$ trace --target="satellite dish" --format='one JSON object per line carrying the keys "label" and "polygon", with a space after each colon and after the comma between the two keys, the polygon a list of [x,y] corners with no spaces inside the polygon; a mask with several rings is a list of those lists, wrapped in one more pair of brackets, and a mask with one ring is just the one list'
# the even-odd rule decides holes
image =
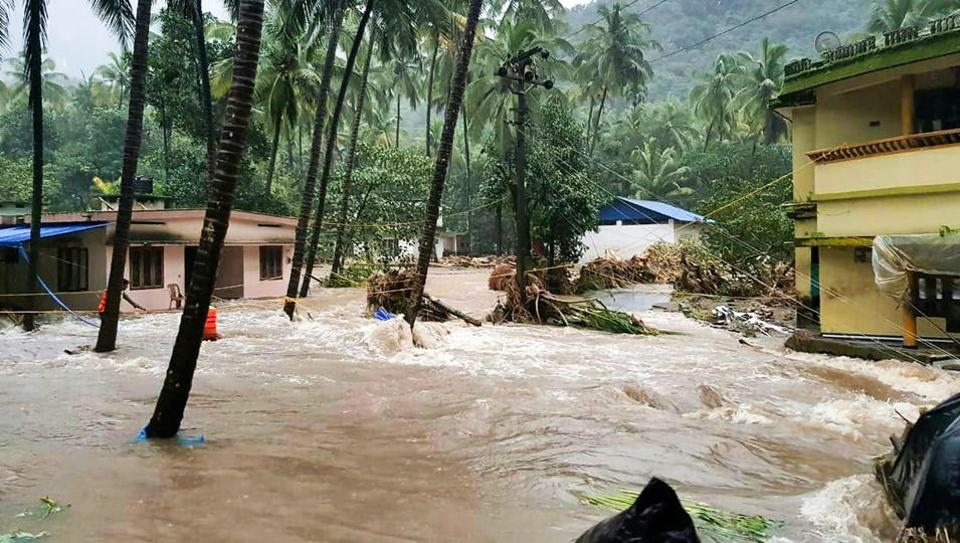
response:
{"label": "satellite dish", "polygon": [[834,32],[828,31],[819,33],[815,40],[815,48],[818,53],[822,54],[832,50],[836,49],[842,45],[840,38]]}

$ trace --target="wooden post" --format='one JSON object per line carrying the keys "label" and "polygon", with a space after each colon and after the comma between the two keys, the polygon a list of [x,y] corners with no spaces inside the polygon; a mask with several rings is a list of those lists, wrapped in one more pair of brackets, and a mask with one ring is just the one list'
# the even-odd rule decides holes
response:
{"label": "wooden post", "polygon": [[917,291],[918,282],[915,273],[907,271],[908,287],[901,308],[903,323],[903,346],[906,348],[917,348],[917,319],[914,313],[912,302]]}
{"label": "wooden post", "polygon": [[908,136],[914,134],[915,130],[914,78],[914,75],[905,75],[900,79],[901,101],[901,114],[902,136]]}

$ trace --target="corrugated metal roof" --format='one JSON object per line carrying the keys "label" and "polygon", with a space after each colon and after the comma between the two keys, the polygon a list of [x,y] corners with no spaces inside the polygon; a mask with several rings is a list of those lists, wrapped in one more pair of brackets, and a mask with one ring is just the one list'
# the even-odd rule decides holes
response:
{"label": "corrugated metal roof", "polygon": [[[107,222],[88,222],[86,223],[58,223],[41,225],[41,230],[40,237],[43,239],[67,235],[107,226]],[[24,243],[28,243],[30,239],[30,224],[25,224],[0,228],[0,247],[14,247]]]}
{"label": "corrugated metal roof", "polygon": [[658,201],[640,200],[622,197],[615,197],[614,201],[600,209],[600,221],[637,221],[645,223],[665,223],[671,220],[688,223],[693,222],[706,222],[704,217],[675,206]]}

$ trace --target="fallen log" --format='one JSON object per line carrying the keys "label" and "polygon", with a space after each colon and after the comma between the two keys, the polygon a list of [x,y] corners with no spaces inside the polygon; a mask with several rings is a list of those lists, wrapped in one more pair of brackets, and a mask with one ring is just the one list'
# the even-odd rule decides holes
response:
{"label": "fallen log", "polygon": [[433,297],[424,292],[423,297],[424,302],[435,306],[439,309],[446,312],[455,317],[467,323],[477,327],[482,326],[482,322],[446,304],[438,299]]}

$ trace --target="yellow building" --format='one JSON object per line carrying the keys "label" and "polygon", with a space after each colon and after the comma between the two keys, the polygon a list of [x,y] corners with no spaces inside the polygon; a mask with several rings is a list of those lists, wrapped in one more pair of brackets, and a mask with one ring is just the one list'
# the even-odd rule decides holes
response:
{"label": "yellow building", "polygon": [[[871,255],[874,237],[883,234],[931,234],[960,224],[960,18],[950,17],[925,26],[903,29],[826,52],[818,63],[805,58],[787,66],[787,76],[777,109],[791,121],[794,147],[794,202],[790,213],[795,220],[797,287],[802,298],[820,313],[808,315],[824,335],[903,337],[904,323],[899,301],[880,292],[875,283]],[[942,339],[948,331],[943,318],[919,318],[919,335]]]}

